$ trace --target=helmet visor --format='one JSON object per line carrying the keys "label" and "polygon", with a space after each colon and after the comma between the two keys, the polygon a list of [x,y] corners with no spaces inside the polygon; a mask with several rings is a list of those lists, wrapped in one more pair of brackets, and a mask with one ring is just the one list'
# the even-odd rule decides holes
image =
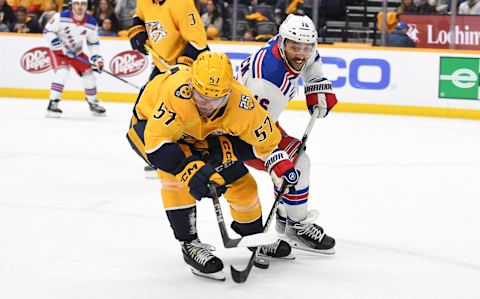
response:
{"label": "helmet visor", "polygon": [[201,94],[194,88],[193,89],[193,97],[192,97],[194,102],[202,114],[207,116],[214,112],[215,110],[225,106],[226,103],[230,94],[229,92],[225,95],[221,97],[211,97],[205,96]]}
{"label": "helmet visor", "polygon": [[304,55],[307,59],[312,55],[315,48],[315,44],[313,43],[310,44],[297,42],[295,41],[287,40],[285,43],[285,52],[286,52],[292,55]]}

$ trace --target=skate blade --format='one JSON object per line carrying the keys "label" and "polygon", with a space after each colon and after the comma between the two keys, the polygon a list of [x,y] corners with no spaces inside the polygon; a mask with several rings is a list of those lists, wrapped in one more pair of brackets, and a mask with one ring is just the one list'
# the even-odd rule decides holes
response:
{"label": "skate blade", "polygon": [[259,253],[258,256],[265,259],[270,260],[295,260],[295,256],[291,252],[288,256],[282,257],[273,257],[266,255],[262,253]]}
{"label": "skate blade", "polygon": [[225,281],[226,279],[226,277],[222,270],[214,273],[203,273],[193,268],[191,268],[191,271],[194,275],[210,279],[218,281]]}
{"label": "skate blade", "polygon": [[62,114],[63,113],[53,112],[47,111],[46,116],[48,118],[60,118]]}
{"label": "skate blade", "polygon": [[301,244],[295,242],[289,241],[290,245],[295,249],[305,251],[321,254],[330,255],[332,255],[336,253],[335,248],[327,249],[317,249],[305,246]]}

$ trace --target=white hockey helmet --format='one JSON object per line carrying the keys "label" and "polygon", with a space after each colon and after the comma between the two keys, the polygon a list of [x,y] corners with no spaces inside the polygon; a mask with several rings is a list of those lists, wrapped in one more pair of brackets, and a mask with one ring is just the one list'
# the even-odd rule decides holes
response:
{"label": "white hockey helmet", "polygon": [[279,31],[282,38],[292,40],[297,42],[310,44],[313,43],[317,43],[317,31],[313,22],[308,16],[302,16],[291,14],[290,13],[280,26]]}
{"label": "white hockey helmet", "polygon": [[75,3],[86,3],[88,6],[88,0],[71,0],[71,4],[73,5]]}
{"label": "white hockey helmet", "polygon": [[318,36],[317,31],[313,22],[308,16],[302,16],[291,14],[289,14],[285,20],[281,24],[279,29],[279,33],[281,37],[281,41],[279,47],[279,51],[282,57],[287,64],[291,67],[291,66],[286,57],[285,52],[285,44],[287,40],[296,41],[294,42],[316,45],[312,47],[312,55],[315,50]]}

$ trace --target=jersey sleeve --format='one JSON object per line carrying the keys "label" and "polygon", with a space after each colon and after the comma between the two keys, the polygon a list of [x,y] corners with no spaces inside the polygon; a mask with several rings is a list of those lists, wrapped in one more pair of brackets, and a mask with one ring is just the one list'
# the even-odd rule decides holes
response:
{"label": "jersey sleeve", "polygon": [[237,110],[235,114],[236,126],[236,133],[240,139],[251,145],[252,145],[254,154],[258,158],[263,159],[276,149],[281,139],[281,134],[267,111],[260,107],[251,93],[244,93],[241,96]]}
{"label": "jersey sleeve", "polygon": [[[96,55],[100,55],[100,44],[98,34],[98,25],[95,20],[94,24],[95,28],[94,30],[89,30],[86,37],[86,43],[89,50],[90,55],[92,56]],[[94,21],[93,17],[92,18]]]}
{"label": "jersey sleeve", "polygon": [[281,113],[284,109],[289,100],[289,98],[281,92],[281,90],[273,83],[267,80],[259,78],[250,78],[246,85],[249,89],[255,96],[260,106],[267,110],[270,114],[273,122],[277,121]]}
{"label": "jersey sleeve", "polygon": [[138,0],[137,2],[136,9],[135,13],[134,18],[137,17],[141,20],[144,21],[145,19],[143,12],[143,5],[144,1],[149,1],[147,0]]}
{"label": "jersey sleeve", "polygon": [[306,64],[305,69],[301,74],[302,79],[304,82],[308,82],[313,79],[320,79],[324,78],[323,65],[319,54],[317,50],[313,56],[307,61],[307,66]]}
{"label": "jersey sleeve", "polygon": [[[164,144],[177,142],[181,138],[184,127],[183,123],[178,116],[177,112],[169,106],[172,106],[166,101],[160,101],[156,106],[152,114],[149,116],[145,130],[145,151],[147,154],[151,154],[160,149]],[[147,90],[142,96],[150,96],[155,95],[155,93]]]}
{"label": "jersey sleeve", "polygon": [[178,2],[178,13],[171,14],[172,16],[178,26],[181,36],[195,49],[200,51],[205,49],[207,46],[207,38],[205,30],[199,14],[193,0],[184,0]]}
{"label": "jersey sleeve", "polygon": [[60,13],[55,13],[53,17],[51,19],[46,25],[43,32],[45,37],[53,50],[59,50],[63,48],[63,44],[59,37],[57,35],[60,30]]}

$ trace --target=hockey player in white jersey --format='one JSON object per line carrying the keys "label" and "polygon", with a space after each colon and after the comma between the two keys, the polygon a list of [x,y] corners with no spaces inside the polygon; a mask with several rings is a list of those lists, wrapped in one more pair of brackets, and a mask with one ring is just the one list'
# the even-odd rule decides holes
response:
{"label": "hockey player in white jersey", "polygon": [[[44,30],[44,34],[51,46],[54,77],[51,85],[50,100],[47,110],[47,117],[61,117],[62,111],[59,107],[60,97],[69,75],[70,68],[73,68],[83,81],[87,102],[92,113],[97,116],[104,116],[106,111],[100,104],[96,96],[97,92],[96,80],[92,71],[102,72],[104,63],[99,50],[98,28],[96,20],[86,12],[87,8],[87,0],[72,0],[72,9],[63,11],[55,14],[46,26]],[[85,40],[90,53],[90,59],[83,51],[83,46]]]}
{"label": "hockey player in white jersey", "polygon": [[[271,39],[257,52],[242,62],[237,79],[252,91],[260,105],[266,109],[281,130],[283,137],[279,147],[287,152],[291,158],[295,156],[301,141],[288,135],[278,124],[278,119],[288,102],[296,94],[300,76],[305,84],[306,102],[311,114],[316,105],[320,108],[319,117],[325,117],[337,102],[331,82],[324,77],[321,60],[316,48],[317,42],[317,33],[314,25],[310,18],[306,16],[289,15],[281,25],[279,29],[279,34]],[[303,153],[297,162],[296,167],[300,172],[300,179],[295,189],[283,195],[281,204],[278,209],[276,226],[278,233],[282,236],[294,247],[301,249],[328,254],[334,254],[335,239],[325,234],[323,228],[313,222],[319,214],[314,210],[308,211],[310,164],[309,157]],[[247,165],[263,170],[263,161],[257,160],[246,161]],[[276,193],[282,181],[274,181]]]}

